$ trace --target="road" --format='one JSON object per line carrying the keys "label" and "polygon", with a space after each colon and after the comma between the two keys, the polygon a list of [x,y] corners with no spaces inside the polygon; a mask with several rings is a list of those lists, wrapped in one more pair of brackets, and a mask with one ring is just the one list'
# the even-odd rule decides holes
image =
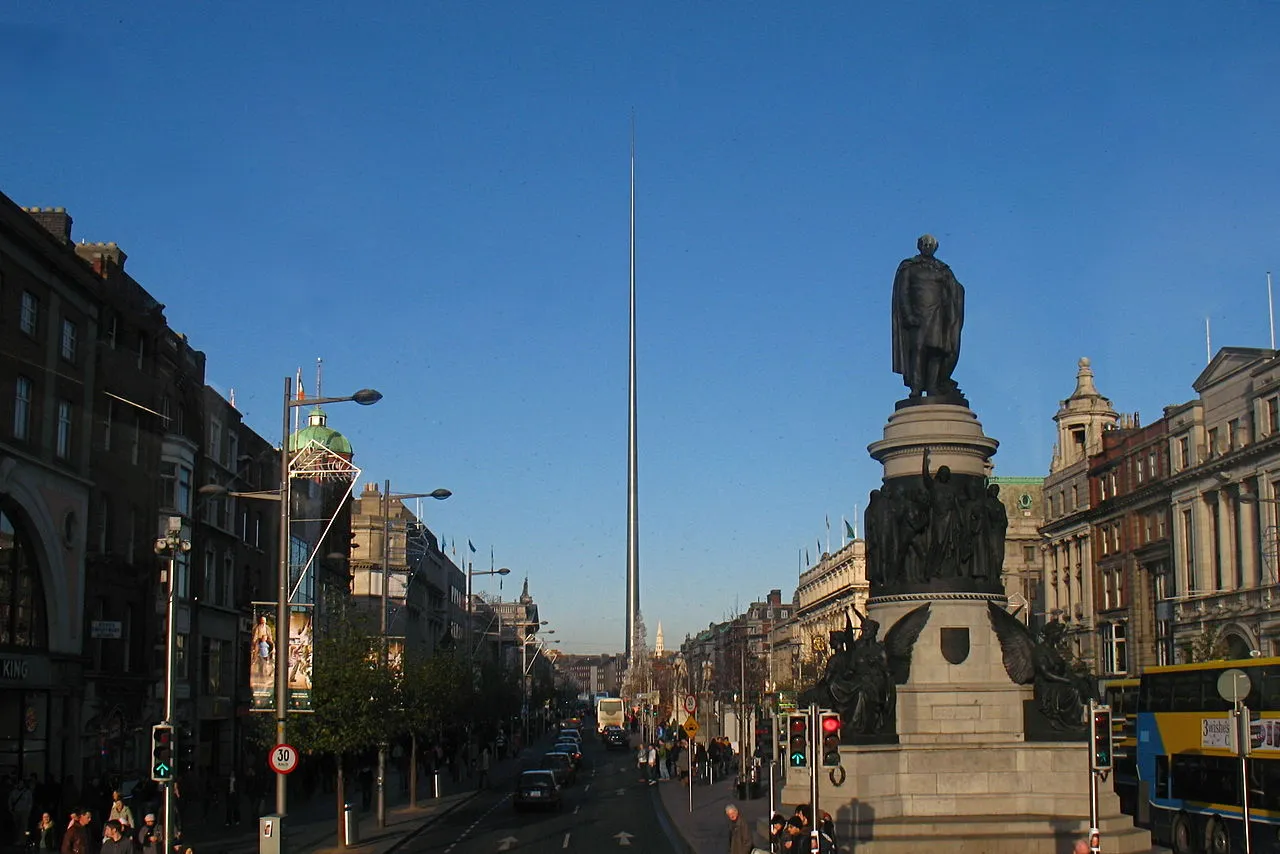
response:
{"label": "road", "polygon": [[[664,830],[656,789],[641,781],[631,754],[619,751],[606,751],[594,733],[584,732],[584,762],[575,783],[564,788],[565,803],[559,812],[516,812],[513,807],[514,771],[504,778],[494,780],[491,788],[428,827],[398,850],[404,852],[433,852],[437,854],[493,854],[505,851],[518,851],[522,854],[600,854],[604,852],[668,852],[680,850]],[[551,744],[541,741],[527,748],[523,767],[536,767],[537,759]]]}

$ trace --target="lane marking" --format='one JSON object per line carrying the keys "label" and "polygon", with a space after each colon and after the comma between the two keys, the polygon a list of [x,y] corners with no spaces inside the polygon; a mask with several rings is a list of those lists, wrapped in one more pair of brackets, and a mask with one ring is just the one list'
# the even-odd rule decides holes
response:
{"label": "lane marking", "polygon": [[569,843],[571,834],[567,832],[566,833],[563,841],[562,848],[566,849],[569,847]]}

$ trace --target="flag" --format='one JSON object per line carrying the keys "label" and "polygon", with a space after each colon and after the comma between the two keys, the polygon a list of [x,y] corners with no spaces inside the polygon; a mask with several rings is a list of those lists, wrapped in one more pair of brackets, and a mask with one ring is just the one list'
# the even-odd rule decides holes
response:
{"label": "flag", "polygon": [[468,546],[471,553],[475,553],[477,551],[476,548],[470,540],[468,538]]}
{"label": "flag", "polygon": [[815,553],[820,556],[823,552],[820,540],[815,540]]}
{"label": "flag", "polygon": [[297,391],[296,400],[305,400],[305,395],[301,368],[299,367],[297,371]]}
{"label": "flag", "polygon": [[810,556],[808,550],[806,546],[805,553],[805,566],[808,566],[810,563]]}
{"label": "flag", "polygon": [[824,514],[825,522],[827,531],[829,532],[831,527],[830,521],[829,514]]}
{"label": "flag", "polygon": [[855,540],[857,539],[857,534],[847,520],[845,523],[846,532],[849,538]]}

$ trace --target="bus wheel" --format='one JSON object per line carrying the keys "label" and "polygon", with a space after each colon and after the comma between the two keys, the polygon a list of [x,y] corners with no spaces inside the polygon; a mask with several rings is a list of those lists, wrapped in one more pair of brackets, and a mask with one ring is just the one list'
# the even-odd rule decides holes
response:
{"label": "bus wheel", "polygon": [[1171,842],[1173,851],[1177,854],[1196,854],[1198,847],[1194,842],[1192,820],[1186,814],[1180,813],[1174,817],[1171,828]]}
{"label": "bus wheel", "polygon": [[1207,849],[1212,854],[1231,854],[1231,840],[1227,824],[1222,819],[1215,819],[1210,822],[1207,835]]}

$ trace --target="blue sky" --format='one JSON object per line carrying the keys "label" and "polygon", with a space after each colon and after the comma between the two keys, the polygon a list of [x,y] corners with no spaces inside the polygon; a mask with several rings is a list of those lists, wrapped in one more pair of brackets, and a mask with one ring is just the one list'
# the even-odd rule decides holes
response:
{"label": "blue sky", "polygon": [[967,290],[967,323],[957,378],[999,450],[998,475],[1045,474],[1057,402],[1071,392],[1077,358],[1091,356],[1102,392],[1146,422],[1193,395],[1190,384],[1205,363],[1205,317],[1215,346],[1267,346],[1265,270],[1280,270],[1280,44],[1280,1],[1038,3],[457,3],[12,4],[0,16],[0,189],[20,204],[68,207],[79,239],[118,242],[129,254],[128,268],[167,308],[168,321],[208,354],[208,383],[235,396],[251,427],[274,437],[283,378],[324,358],[326,394],[374,385],[387,396],[375,408],[331,407],[331,424],[351,437],[367,479],[407,492],[449,487],[455,498],[425,508],[429,525],[513,569],[501,593],[514,596],[524,575],[566,651],[613,652],[624,641],[628,140],[631,109],[637,120],[641,564],[643,612],[651,635],[661,620],[668,645],[778,588],[793,593],[799,554],[861,505],[880,474],[865,452],[904,389],[889,368],[889,293],[894,268],[927,230]]}

